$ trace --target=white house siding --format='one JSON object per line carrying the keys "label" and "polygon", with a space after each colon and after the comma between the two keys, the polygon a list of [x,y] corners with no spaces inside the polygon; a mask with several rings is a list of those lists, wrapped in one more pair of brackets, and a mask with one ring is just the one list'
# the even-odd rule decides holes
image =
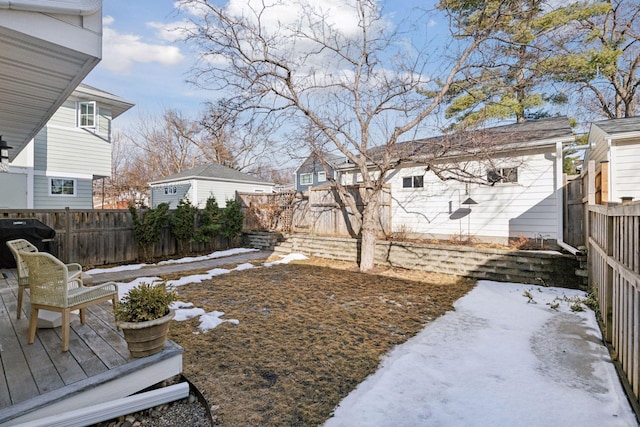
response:
{"label": "white house siding", "polygon": [[[49,196],[49,180],[51,177],[39,175],[34,176],[34,209],[60,209],[68,207],[72,209],[93,209],[92,190],[92,179],[72,178],[76,180],[76,196]],[[63,178],[65,176],[55,176]]]}
{"label": "white house siding", "polygon": [[[474,184],[466,185],[456,181],[441,181],[431,172],[426,172],[424,167],[401,168],[391,175],[387,182],[391,184],[392,194],[392,229],[397,232],[416,233],[434,238],[445,238],[462,233],[465,239],[470,228],[471,236],[486,241],[506,243],[509,237],[517,237],[521,235],[532,238],[556,239],[557,216],[556,197],[554,190],[554,158],[546,159],[543,153],[526,156],[518,160],[518,184],[497,184],[493,186]],[[466,208],[461,203],[469,197],[476,201],[478,205],[471,205],[471,214],[460,219],[450,219],[449,201],[453,212],[460,208]],[[402,188],[402,177],[424,175],[424,188],[408,189]]]}
{"label": "white house siding", "polygon": [[197,185],[197,200],[193,200],[194,205],[197,203],[198,208],[204,208],[207,200],[210,196],[214,196],[219,207],[226,207],[226,200],[234,200],[236,197],[236,192],[247,193],[260,192],[271,193],[274,188],[270,185],[223,181],[203,180],[198,180]]}
{"label": "white house siding", "polygon": [[640,140],[627,143],[617,143],[612,149],[612,156],[615,160],[615,163],[611,165],[611,177],[613,184],[612,193],[609,198],[613,202],[620,202],[622,197],[631,196],[636,200],[640,200],[640,168],[638,162],[640,158]]}
{"label": "white house siding", "polygon": [[28,208],[28,188],[27,186],[28,178],[27,174],[13,173],[0,173],[0,208],[13,209],[24,209]]}

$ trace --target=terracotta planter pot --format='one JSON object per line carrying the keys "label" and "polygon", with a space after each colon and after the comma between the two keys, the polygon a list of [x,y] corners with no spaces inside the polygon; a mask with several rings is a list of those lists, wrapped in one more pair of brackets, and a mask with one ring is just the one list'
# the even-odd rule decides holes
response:
{"label": "terracotta planter pot", "polygon": [[170,322],[175,316],[175,312],[171,309],[170,313],[161,318],[149,321],[135,322],[117,322],[117,326],[123,330],[125,339],[132,357],[136,358],[149,356],[162,351],[165,344]]}

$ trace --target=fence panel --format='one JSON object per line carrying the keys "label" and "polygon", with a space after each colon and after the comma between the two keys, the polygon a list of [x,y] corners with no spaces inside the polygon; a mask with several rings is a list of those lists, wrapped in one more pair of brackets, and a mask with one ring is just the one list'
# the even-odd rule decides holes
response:
{"label": "fence panel", "polygon": [[610,342],[618,357],[619,362],[637,400],[640,396],[640,242],[640,203],[631,203],[617,206],[588,205],[589,231],[588,235],[589,253],[589,272],[590,288],[597,290],[605,339]]}
{"label": "fence panel", "polygon": [[[86,266],[95,266],[136,261],[138,257],[138,248],[133,228],[133,222],[128,210],[79,210],[66,209],[62,210],[0,210],[0,218],[31,218],[36,219],[54,229],[56,233],[53,244],[53,254],[65,262],[76,262]],[[157,257],[169,257],[177,255],[177,244],[170,232],[169,225],[163,231],[160,240],[152,249],[152,256]],[[190,250],[195,253],[228,248],[228,240],[222,237],[215,237],[208,243],[191,243]]]}
{"label": "fence panel", "polygon": [[[348,186],[347,188],[356,205],[358,215],[348,205],[341,203],[335,188],[329,186],[312,188],[304,194],[295,191],[273,194],[237,193],[237,197],[241,204],[244,214],[244,231],[251,231],[309,232],[317,235],[339,237],[354,237],[359,234],[361,225],[358,218],[364,207],[362,200],[362,192],[366,190],[360,186]],[[391,226],[391,196],[389,187],[384,187],[381,196],[379,216],[379,235],[384,236],[390,234]]]}

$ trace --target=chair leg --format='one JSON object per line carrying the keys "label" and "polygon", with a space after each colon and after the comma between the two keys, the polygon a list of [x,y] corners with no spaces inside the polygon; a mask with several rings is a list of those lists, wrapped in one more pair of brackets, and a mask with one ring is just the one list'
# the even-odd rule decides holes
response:
{"label": "chair leg", "polygon": [[81,324],[85,324],[85,310],[86,309],[82,308],[80,310],[79,308],[80,320]]}
{"label": "chair leg", "polygon": [[70,310],[65,308],[62,312],[61,326],[62,328],[62,351],[64,352],[68,351],[69,345],[70,323]]}
{"label": "chair leg", "polygon": [[19,286],[18,289],[17,309],[17,319],[21,319],[22,310],[22,306],[24,291],[25,287],[23,286]]}
{"label": "chair leg", "polygon": [[30,312],[29,327],[29,337],[28,342],[29,344],[33,344],[35,337],[36,332],[39,309],[34,307],[32,304]]}

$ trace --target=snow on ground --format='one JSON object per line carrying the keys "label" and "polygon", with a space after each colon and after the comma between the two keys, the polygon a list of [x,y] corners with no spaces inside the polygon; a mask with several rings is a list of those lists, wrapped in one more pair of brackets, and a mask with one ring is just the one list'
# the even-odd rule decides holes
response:
{"label": "snow on ground", "polygon": [[[180,322],[200,315],[200,322],[199,329],[205,332],[216,327],[223,322],[228,322],[239,325],[238,319],[219,319],[225,313],[216,311],[207,313],[202,309],[193,307],[192,303],[177,301],[170,306],[176,313],[174,319]],[[206,273],[186,276],[179,279],[165,282],[170,288],[192,283],[200,283],[213,277],[228,273],[232,271],[240,271],[256,267],[250,263],[242,263],[231,270],[218,268],[210,269]],[[200,257],[188,257],[178,260],[164,261],[154,265],[160,265],[179,262],[192,262],[232,255],[256,250],[239,248],[224,251],[220,251]],[[141,277],[126,283],[118,282],[118,293],[120,301],[128,293],[130,289],[142,283],[161,283],[163,279],[155,277]],[[267,267],[277,264],[285,264],[295,260],[308,259],[303,254],[290,254],[277,261],[262,264]],[[95,269],[87,271],[88,274],[94,274],[136,269],[142,267],[130,268],[126,265],[111,268]],[[136,264],[136,266],[145,266],[149,264]]]}
{"label": "snow on ground", "polygon": [[339,404],[332,418],[325,423],[324,427],[395,426],[638,426],[602,340],[593,311],[573,312],[570,307],[585,294],[579,291],[528,285],[480,281],[475,289],[455,303],[455,310],[435,320],[416,336],[393,350],[384,358],[379,369],[362,383]]}
{"label": "snow on ground", "polygon": [[97,268],[86,271],[87,274],[99,274],[109,272],[124,271],[140,269],[146,267],[182,263],[188,263],[224,257],[243,253],[259,251],[258,249],[246,248],[234,248],[226,250],[214,252],[210,254],[196,257],[184,257],[179,259],[163,261],[155,264],[133,264],[107,268]]}

